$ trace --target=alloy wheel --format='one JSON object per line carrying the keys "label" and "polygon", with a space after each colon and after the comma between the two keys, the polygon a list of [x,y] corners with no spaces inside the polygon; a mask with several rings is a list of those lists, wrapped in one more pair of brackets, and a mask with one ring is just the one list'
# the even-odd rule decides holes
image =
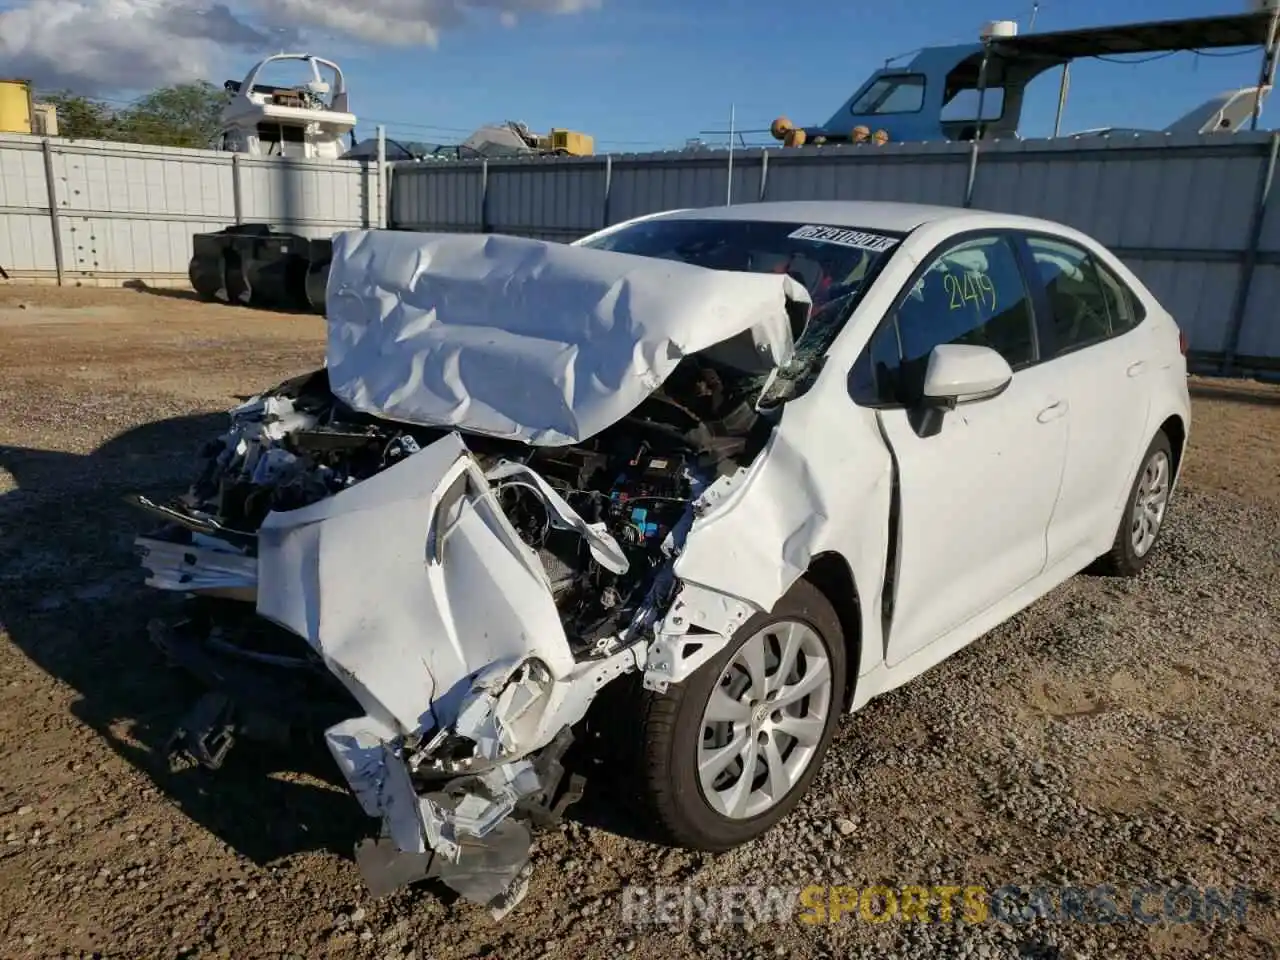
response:
{"label": "alloy wheel", "polygon": [[731,819],[747,819],[760,815],[782,801],[797,784],[816,756],[832,704],[832,669],[824,641],[812,627],[798,620],[780,620],[763,627],[744,642],[722,671],[704,709],[697,758],[699,782],[706,800],[718,814]]}
{"label": "alloy wheel", "polygon": [[1140,558],[1145,556],[1155,542],[1167,508],[1170,490],[1170,464],[1168,456],[1161,450],[1157,450],[1145,464],[1133,502],[1131,516],[1131,542],[1135,555]]}

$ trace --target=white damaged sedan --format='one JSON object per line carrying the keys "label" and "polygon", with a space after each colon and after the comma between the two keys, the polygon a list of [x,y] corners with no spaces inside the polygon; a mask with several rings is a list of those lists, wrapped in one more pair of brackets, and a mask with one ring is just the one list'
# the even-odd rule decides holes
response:
{"label": "white damaged sedan", "polygon": [[560,761],[602,687],[629,676],[642,700],[623,729],[638,741],[635,783],[667,839],[692,848],[722,851],[766,832],[802,798],[826,752],[839,716],[925,671],[1087,566],[1133,576],[1149,559],[1165,518],[1190,428],[1184,341],[1175,322],[1131,271],[1097,242],[1057,223],[975,211],[896,203],[762,203],[672,212],[630,221],[568,245],[510,237],[353,230],[336,237],[327,293],[326,367],[266,392],[232,411],[230,430],[207,447],[201,476],[178,501],[136,500],[165,524],[138,541],[151,586],[183,596],[181,617],[153,621],[155,642],[211,688],[175,733],[174,750],[216,768],[234,739],[310,727],[322,734],[362,808],[382,825],[356,856],[375,892],[431,875],[502,914],[527,886],[530,828],[555,819],[582,788]]}

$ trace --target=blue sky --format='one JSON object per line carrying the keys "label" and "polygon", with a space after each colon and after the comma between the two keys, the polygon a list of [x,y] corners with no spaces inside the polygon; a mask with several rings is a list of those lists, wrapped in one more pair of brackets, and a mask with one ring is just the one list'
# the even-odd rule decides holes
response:
{"label": "blue sky", "polygon": [[[341,57],[365,136],[379,120],[398,139],[451,140],[490,120],[521,119],[537,130],[560,125],[594,134],[598,150],[625,151],[674,147],[703,130],[725,130],[732,101],[741,127],[761,127],[781,113],[800,123],[823,123],[866,76],[888,57],[922,46],[968,41],[986,19],[1017,18],[1026,31],[1031,2],[952,0],[790,0],[786,2],[710,0],[604,0],[600,9],[561,16],[527,16],[510,29],[467,25],[442,33],[437,50],[332,51]],[[1161,127],[1217,91],[1256,82],[1260,56],[1200,57],[1187,53],[1140,65],[1087,61],[1075,64],[1063,132],[1110,124]],[[1245,0],[1111,0],[1041,0],[1036,31],[1240,12]],[[1052,71],[1033,82],[1023,114],[1023,135],[1051,133],[1059,73]]]}
{"label": "blue sky", "polygon": [[[363,137],[382,121],[394,139],[455,143],[486,122],[521,119],[537,131],[559,126],[594,134],[598,149],[616,152],[674,148],[705,130],[723,130],[734,103],[740,128],[762,128],[781,113],[801,124],[821,124],[885,58],[926,46],[973,41],[986,19],[1016,19],[1027,28],[1033,0],[496,0],[0,0],[0,72],[32,78],[38,90],[70,88],[123,103],[156,86],[193,79],[239,79],[266,51],[300,47],[343,64]],[[1064,132],[1105,125],[1163,127],[1216,92],[1256,82],[1259,52],[1230,57],[1181,54],[1144,64],[1086,61],[1074,64]],[[1241,12],[1248,0],[1041,0],[1037,31]],[[1021,129],[1029,136],[1050,134],[1057,93],[1057,70],[1032,82]],[[291,82],[297,78],[284,73],[264,82]]]}
{"label": "blue sky", "polygon": [[[919,47],[969,41],[985,19],[1011,18],[1027,27],[1031,3],[975,3],[971,0],[883,0],[875,5],[864,0],[708,1],[697,5],[677,0],[604,0],[599,11],[523,19],[513,28],[466,26],[444,33],[437,50],[382,50],[343,59],[360,119],[387,123],[389,137],[448,141],[488,120],[518,119],[539,130],[556,125],[594,134],[599,149],[625,151],[677,146],[700,131],[726,128],[732,101],[741,127],[763,127],[780,113],[800,123],[822,123],[884,58]],[[1165,125],[1213,93],[1257,81],[1258,55],[1219,58],[1181,54],[1139,65],[1085,61],[1074,66],[1063,131],[1108,125]],[[1244,5],[1213,0],[1127,0],[1042,0],[1036,31],[1238,12]],[[1034,81],[1023,116],[1023,136],[1051,133],[1059,73],[1051,72]]]}

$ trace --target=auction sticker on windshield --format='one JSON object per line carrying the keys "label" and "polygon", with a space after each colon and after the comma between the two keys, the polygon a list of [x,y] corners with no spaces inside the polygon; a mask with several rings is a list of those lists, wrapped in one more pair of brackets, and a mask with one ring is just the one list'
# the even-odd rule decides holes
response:
{"label": "auction sticker on windshield", "polygon": [[886,236],[848,228],[814,225],[804,225],[788,235],[790,239],[801,239],[834,244],[874,252],[884,252],[898,244],[898,239]]}

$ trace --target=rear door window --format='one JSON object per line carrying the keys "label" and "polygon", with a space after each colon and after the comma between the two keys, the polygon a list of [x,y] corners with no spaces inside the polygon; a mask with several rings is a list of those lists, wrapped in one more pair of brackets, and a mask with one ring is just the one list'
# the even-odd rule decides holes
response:
{"label": "rear door window", "polygon": [[[1035,268],[1032,280],[1043,289],[1050,311],[1048,324],[1053,340],[1051,345],[1054,357],[1101,342],[1133,325],[1133,308],[1123,287],[1108,286],[1095,260],[1087,251],[1065,240],[1030,235],[1026,241]],[[1113,285],[1120,282],[1112,276]]]}
{"label": "rear door window", "polygon": [[1144,318],[1145,314],[1140,301],[1134,292],[1110,270],[1095,260],[1097,269],[1108,311],[1113,335],[1119,335],[1137,326]]}

